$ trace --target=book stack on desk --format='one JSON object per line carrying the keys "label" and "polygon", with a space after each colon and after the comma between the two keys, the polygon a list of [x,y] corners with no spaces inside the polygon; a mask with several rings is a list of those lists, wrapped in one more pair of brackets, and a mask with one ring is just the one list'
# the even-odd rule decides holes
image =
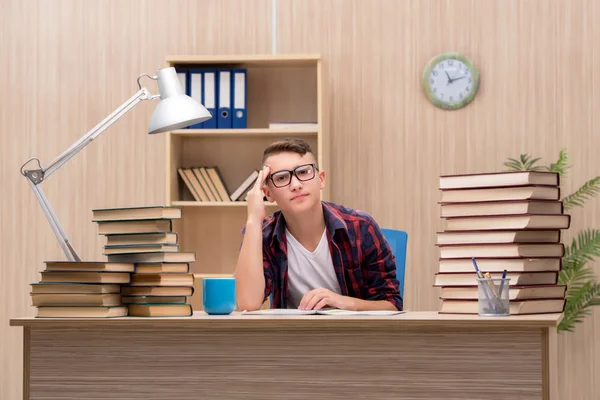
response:
{"label": "book stack on desk", "polygon": [[190,272],[190,263],[195,261],[195,253],[181,251],[178,241],[178,234],[173,229],[173,220],[182,218],[181,207],[150,206],[141,207],[98,209],[93,210],[93,221],[98,224],[99,233],[107,238],[103,253],[111,263],[132,263],[135,267],[130,280],[121,286],[122,304],[127,307],[129,316],[160,317],[192,315],[192,306],[187,300],[193,293],[194,276]]}
{"label": "book stack on desk", "polygon": [[560,195],[560,181],[558,173],[541,171],[499,172],[440,176],[441,216],[445,221],[445,230],[437,233],[437,245],[439,249],[439,270],[435,276],[434,286],[441,288],[441,313],[478,314],[478,290],[475,262],[482,274],[489,273],[492,278],[510,277],[509,297],[511,314],[530,314],[563,312],[565,303],[566,286],[557,284],[565,248],[561,240],[561,230],[570,228],[570,215],[565,214]]}
{"label": "book stack on desk", "polygon": [[123,306],[120,293],[121,285],[129,283],[135,266],[130,263],[109,263],[101,261],[45,261],[45,269],[41,271],[41,281],[31,283],[31,292],[32,304],[36,309],[36,317],[71,317],[75,318],[96,317],[121,317],[127,315],[127,307]]}

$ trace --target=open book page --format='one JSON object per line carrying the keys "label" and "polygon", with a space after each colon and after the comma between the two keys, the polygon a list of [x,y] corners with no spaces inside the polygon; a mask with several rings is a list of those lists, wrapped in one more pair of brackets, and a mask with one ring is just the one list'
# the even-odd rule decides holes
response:
{"label": "open book page", "polygon": [[307,315],[316,314],[316,310],[310,310],[288,309],[264,309],[260,310],[256,310],[252,311],[243,310],[241,315]]}
{"label": "open book page", "polygon": [[380,316],[400,314],[406,311],[392,311],[384,310],[362,311],[354,311],[331,308],[324,308],[326,309],[314,310],[284,309],[267,309],[251,311],[242,311],[242,315],[316,315],[314,314],[323,315],[376,315]]}
{"label": "open book page", "polygon": [[364,311],[356,311],[337,309],[324,309],[322,310],[317,310],[316,313],[322,315],[373,315],[382,316],[400,314],[406,312],[404,311],[378,310]]}

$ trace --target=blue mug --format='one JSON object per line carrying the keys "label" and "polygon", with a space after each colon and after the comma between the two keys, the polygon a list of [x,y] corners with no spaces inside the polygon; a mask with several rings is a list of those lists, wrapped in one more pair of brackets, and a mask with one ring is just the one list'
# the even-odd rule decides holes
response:
{"label": "blue mug", "polygon": [[202,286],[203,296],[203,308],[206,313],[212,315],[227,315],[232,313],[236,307],[236,282],[234,277],[218,277],[208,278],[203,278]]}

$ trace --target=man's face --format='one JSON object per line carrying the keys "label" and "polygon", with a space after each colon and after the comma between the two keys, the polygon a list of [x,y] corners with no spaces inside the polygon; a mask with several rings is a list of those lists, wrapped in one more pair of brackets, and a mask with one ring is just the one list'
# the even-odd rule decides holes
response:
{"label": "man's face", "polygon": [[320,190],[324,187],[325,179],[325,172],[317,170],[317,164],[312,154],[308,153],[302,156],[296,153],[290,152],[285,152],[270,156],[264,164],[269,167],[269,177],[263,190],[269,201],[275,201],[283,211],[300,212],[310,209],[320,202]]}

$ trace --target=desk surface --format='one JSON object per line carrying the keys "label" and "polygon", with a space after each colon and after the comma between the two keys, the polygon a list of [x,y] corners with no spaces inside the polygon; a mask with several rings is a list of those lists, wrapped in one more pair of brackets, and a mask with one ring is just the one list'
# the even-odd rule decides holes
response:
{"label": "desk surface", "polygon": [[187,326],[213,328],[252,328],[285,327],[338,327],[342,326],[353,327],[440,327],[482,327],[505,328],[534,328],[557,327],[562,318],[562,314],[544,314],[502,317],[480,317],[476,315],[440,314],[436,311],[422,312],[414,312],[408,311],[404,313],[390,316],[336,316],[314,315],[243,315],[237,311],[227,316],[210,316],[200,310],[190,317],[147,318],[143,317],[99,318],[38,318],[30,317],[10,319],[10,325],[42,328],[59,326],[90,327],[101,326],[106,328],[123,326],[132,327],[183,327]]}

